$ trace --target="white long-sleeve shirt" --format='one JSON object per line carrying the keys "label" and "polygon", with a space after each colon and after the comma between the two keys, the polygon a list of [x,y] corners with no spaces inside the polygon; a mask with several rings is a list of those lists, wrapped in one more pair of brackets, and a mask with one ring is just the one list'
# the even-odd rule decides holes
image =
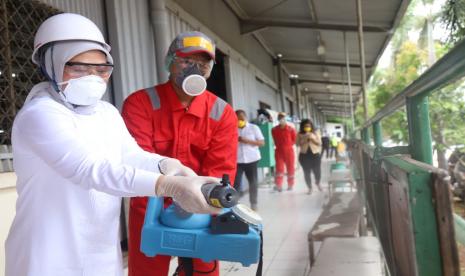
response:
{"label": "white long-sleeve shirt", "polygon": [[12,134],[14,165],[17,176],[17,186],[18,198],[16,205],[16,214],[6,242],[6,276],[41,275],[53,276],[96,275],[122,275],[122,265],[119,241],[119,219],[122,196],[155,196],[154,186],[159,176],[157,164],[162,157],[142,150],[128,132],[118,111],[111,105],[102,101],[97,104],[91,114],[80,114],[68,108],[50,96],[51,91],[48,83],[42,83],[32,88],[35,96],[28,100],[15,118]]}

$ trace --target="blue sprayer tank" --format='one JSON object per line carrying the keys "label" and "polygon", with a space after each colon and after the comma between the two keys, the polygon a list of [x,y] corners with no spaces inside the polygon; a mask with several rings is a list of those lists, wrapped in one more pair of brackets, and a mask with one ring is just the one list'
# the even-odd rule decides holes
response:
{"label": "blue sprayer tank", "polygon": [[[187,213],[174,204],[165,209],[163,207],[163,198],[151,197],[147,206],[144,224],[142,229],[141,246],[141,251],[147,256],[152,257],[156,255],[165,255],[183,257],[199,258],[206,262],[216,260],[220,260],[240,263],[244,266],[248,266],[259,261],[260,255],[260,237],[259,230],[254,226],[249,225],[247,233],[239,234],[214,234],[211,228],[212,216],[204,214],[193,214]],[[229,217],[234,217],[234,214],[229,214],[230,209],[226,208],[222,212]]]}

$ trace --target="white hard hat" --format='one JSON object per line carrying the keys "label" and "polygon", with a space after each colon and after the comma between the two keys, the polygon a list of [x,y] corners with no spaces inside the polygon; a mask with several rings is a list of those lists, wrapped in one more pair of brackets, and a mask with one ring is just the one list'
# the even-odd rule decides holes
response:
{"label": "white hard hat", "polygon": [[102,34],[98,27],[90,20],[82,15],[70,13],[62,13],[49,18],[42,23],[36,33],[34,40],[34,50],[32,56],[32,60],[35,64],[39,64],[38,50],[44,45],[51,42],[75,40],[83,40],[96,42],[101,44],[108,52],[112,48],[106,43]]}

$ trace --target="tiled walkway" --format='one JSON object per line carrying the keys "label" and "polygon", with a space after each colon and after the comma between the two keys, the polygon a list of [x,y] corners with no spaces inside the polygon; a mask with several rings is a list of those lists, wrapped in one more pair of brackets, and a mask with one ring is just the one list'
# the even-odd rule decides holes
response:
{"label": "tiled walkway", "polygon": [[[264,255],[263,276],[304,276],[308,274],[309,266],[309,261],[307,235],[309,231],[321,212],[326,193],[324,192],[315,192],[316,186],[312,195],[308,195],[306,186],[303,177],[302,171],[300,168],[297,172],[296,185],[293,191],[284,191],[281,193],[273,192],[271,187],[261,187],[259,190],[259,213],[263,217],[264,225]],[[249,267],[243,267],[239,264],[235,263],[226,263],[222,262],[222,276],[250,276],[255,275],[256,269],[256,265]],[[323,159],[322,170],[322,180],[323,188],[325,188],[325,179],[327,179],[327,161]],[[248,204],[248,194],[241,201]]]}
{"label": "tiled walkway", "polygon": [[[296,184],[293,191],[273,192],[271,187],[259,187],[258,211],[262,217],[264,222],[264,253],[263,276],[304,276],[309,274],[309,264],[307,234],[321,212],[323,203],[327,196],[326,181],[328,174],[328,161],[323,158],[322,167],[322,185],[325,192],[318,192],[315,186],[313,195],[308,195],[301,168],[298,169],[296,175]],[[238,263],[221,262],[221,276],[254,276],[258,265],[253,265],[249,267],[243,267]],[[178,264],[174,258],[171,263],[170,276]],[[248,205],[248,193],[240,201]]]}

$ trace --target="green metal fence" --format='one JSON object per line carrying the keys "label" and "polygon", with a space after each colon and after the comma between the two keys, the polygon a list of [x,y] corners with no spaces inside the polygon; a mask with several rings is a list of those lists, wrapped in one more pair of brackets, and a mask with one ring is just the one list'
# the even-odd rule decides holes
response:
{"label": "green metal fence", "polygon": [[[418,275],[423,276],[460,275],[457,249],[455,238],[461,243],[465,243],[465,221],[460,217],[452,214],[448,172],[432,167],[432,142],[429,115],[428,96],[446,85],[450,84],[465,76],[465,40],[454,48],[415,81],[392,99],[374,116],[366,122],[360,130],[362,140],[352,140],[351,147],[352,156],[361,177],[360,187],[366,201],[368,216],[376,234],[380,239],[390,275]],[[382,119],[406,106],[409,136],[409,145],[405,147],[386,148],[382,146]],[[372,138],[369,129],[374,133]]]}

